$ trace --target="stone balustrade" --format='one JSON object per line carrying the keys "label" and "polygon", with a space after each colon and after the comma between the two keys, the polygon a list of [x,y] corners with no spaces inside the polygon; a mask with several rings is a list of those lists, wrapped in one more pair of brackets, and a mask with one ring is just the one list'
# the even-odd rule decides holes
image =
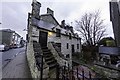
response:
{"label": "stone balustrade", "polygon": [[72,64],[72,60],[68,59],[69,60],[66,60],[59,56],[58,52],[56,51],[51,42],[48,42],[48,47],[51,51],[53,55],[57,61],[60,66],[64,66],[66,62],[66,66],[68,66],[68,63],[71,68]]}

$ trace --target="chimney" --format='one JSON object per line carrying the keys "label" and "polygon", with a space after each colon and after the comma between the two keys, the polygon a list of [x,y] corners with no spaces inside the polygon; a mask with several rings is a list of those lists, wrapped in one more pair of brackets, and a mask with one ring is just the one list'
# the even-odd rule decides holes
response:
{"label": "chimney", "polygon": [[73,34],[73,27],[71,25],[69,28]]}
{"label": "chimney", "polygon": [[49,8],[47,8],[47,14],[50,14],[54,16],[54,11]]}
{"label": "chimney", "polygon": [[35,0],[33,0],[32,5],[32,15],[36,17],[37,18],[39,18],[40,9],[41,5],[41,3],[40,3]]}
{"label": "chimney", "polygon": [[65,25],[65,20],[62,20],[61,23],[61,25],[64,29]]}

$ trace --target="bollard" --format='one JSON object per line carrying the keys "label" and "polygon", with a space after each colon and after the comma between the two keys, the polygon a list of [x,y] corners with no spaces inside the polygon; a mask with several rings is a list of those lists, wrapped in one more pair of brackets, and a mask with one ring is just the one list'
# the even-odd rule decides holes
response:
{"label": "bollard", "polygon": [[76,68],[77,70],[77,79],[79,79],[78,74],[78,67]]}
{"label": "bollard", "polygon": [[82,76],[83,80],[84,80],[84,69],[82,69]]}
{"label": "bollard", "polygon": [[72,68],[72,80],[73,80],[73,74],[74,76],[73,71],[73,65]]}
{"label": "bollard", "polygon": [[89,79],[91,80],[91,72],[89,70]]}
{"label": "bollard", "polygon": [[57,64],[56,69],[56,79],[59,80],[60,71],[59,66],[59,64]]}
{"label": "bollard", "polygon": [[40,80],[42,80],[43,76],[43,55],[41,55],[41,69]]}

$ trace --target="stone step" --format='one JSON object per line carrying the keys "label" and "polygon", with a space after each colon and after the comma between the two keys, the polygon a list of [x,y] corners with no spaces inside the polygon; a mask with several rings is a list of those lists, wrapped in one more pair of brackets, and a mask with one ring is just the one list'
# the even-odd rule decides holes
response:
{"label": "stone step", "polygon": [[42,53],[42,50],[39,48],[34,48],[34,50],[35,54],[36,52],[41,53]]}
{"label": "stone step", "polygon": [[49,47],[42,47],[43,55],[46,63],[48,64],[50,69],[52,69],[56,68],[57,64],[57,62],[53,56],[53,55],[49,49],[47,48]]}
{"label": "stone step", "polygon": [[42,55],[46,58],[52,57],[54,55],[50,54],[44,54]]}
{"label": "stone step", "polygon": [[48,61],[53,59],[55,57],[51,56],[49,57],[45,57],[45,60]]}
{"label": "stone step", "polygon": [[49,65],[49,69],[51,69],[56,68],[57,64],[56,62],[55,64],[51,64]]}
{"label": "stone step", "polygon": [[48,47],[42,47],[42,49],[48,49]]}
{"label": "stone step", "polygon": [[39,47],[35,47],[37,48],[33,47],[35,49],[42,49]]}
{"label": "stone step", "polygon": [[35,43],[34,42],[33,47],[38,48],[36,47],[40,47],[40,44],[39,43]]}
{"label": "stone step", "polygon": [[33,44],[33,47],[40,47],[40,45],[38,44]]}
{"label": "stone step", "polygon": [[36,57],[40,57],[42,56],[38,53],[35,53],[34,55],[36,59]]}
{"label": "stone step", "polygon": [[43,52],[52,52],[48,49],[42,49]]}
{"label": "stone step", "polygon": [[48,51],[42,53],[46,55],[47,54],[51,54],[51,52],[46,52]]}
{"label": "stone step", "polygon": [[49,65],[57,63],[58,62],[54,59],[53,59],[49,61],[47,61],[45,62]]}

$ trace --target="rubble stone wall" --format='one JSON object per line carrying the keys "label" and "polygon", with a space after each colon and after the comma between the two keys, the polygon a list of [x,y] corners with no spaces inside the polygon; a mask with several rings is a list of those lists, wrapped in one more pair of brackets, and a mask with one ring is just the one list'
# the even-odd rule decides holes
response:
{"label": "rubble stone wall", "polygon": [[[37,67],[35,58],[33,49],[33,45],[32,42],[31,42],[27,44],[27,57],[28,63],[30,70],[32,78],[40,78],[41,72],[40,74],[41,70],[40,72]],[[49,68],[47,64],[46,65],[44,58],[43,61],[43,76],[42,74],[43,78],[48,78]]]}

